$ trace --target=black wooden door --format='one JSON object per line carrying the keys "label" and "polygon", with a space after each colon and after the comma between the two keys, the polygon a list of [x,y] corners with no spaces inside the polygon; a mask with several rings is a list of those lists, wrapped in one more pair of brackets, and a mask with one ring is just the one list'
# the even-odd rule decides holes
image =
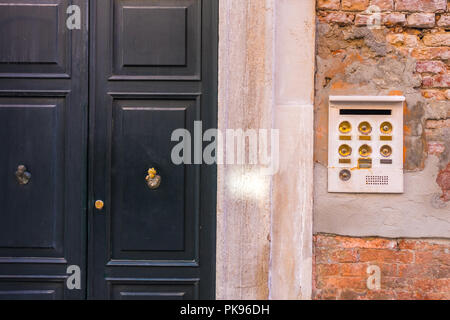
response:
{"label": "black wooden door", "polygon": [[[215,209],[216,170],[214,166],[173,164],[171,135],[174,130],[184,128],[193,133],[194,121],[202,121],[203,131],[216,126],[217,0],[0,0],[0,299],[190,299],[214,297],[215,261]],[[68,6],[78,5],[81,25],[71,30],[65,22],[77,10],[67,12]],[[80,288],[68,288],[67,283],[72,266],[80,270]],[[162,180],[158,188],[150,189],[146,178],[151,167]],[[94,206],[99,199],[105,205],[99,210]]]}
{"label": "black wooden door", "polygon": [[[174,165],[171,159],[171,151],[176,142],[170,142],[173,130],[185,128],[194,133],[194,121],[202,121],[203,130],[216,126],[217,4],[215,0],[99,0],[91,2],[90,109],[89,215],[88,296],[95,299],[204,299],[214,298],[215,260],[215,208],[216,173],[214,166],[191,165]],[[149,189],[146,178],[152,167],[162,179],[158,189]],[[105,204],[101,210],[96,209],[94,204],[98,199]]]}
{"label": "black wooden door", "polygon": [[[88,57],[87,0],[0,0],[0,299],[81,299],[85,297],[86,225],[86,170],[88,87]],[[66,25],[67,7],[74,4],[80,8],[81,24],[80,29],[69,30]],[[65,283],[68,277],[67,270],[69,266],[79,267],[81,278],[81,289],[69,290]]]}

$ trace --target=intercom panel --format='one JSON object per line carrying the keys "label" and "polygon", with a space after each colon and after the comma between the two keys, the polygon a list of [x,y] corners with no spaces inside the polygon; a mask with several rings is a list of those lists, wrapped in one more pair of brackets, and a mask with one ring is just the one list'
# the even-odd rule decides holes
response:
{"label": "intercom panel", "polygon": [[330,96],[329,107],[329,139],[328,172],[328,191],[342,193],[403,193],[404,188],[403,181],[403,107],[405,98],[401,96]]}

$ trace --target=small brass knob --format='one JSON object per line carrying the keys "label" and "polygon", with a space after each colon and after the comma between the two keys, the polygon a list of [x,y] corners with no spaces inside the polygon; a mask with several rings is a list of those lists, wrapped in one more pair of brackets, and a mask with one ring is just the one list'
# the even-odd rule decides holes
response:
{"label": "small brass knob", "polygon": [[161,176],[157,175],[157,172],[155,168],[152,168],[148,170],[148,174],[145,179],[148,186],[151,190],[155,190],[155,189],[159,188],[159,187],[161,183]]}
{"label": "small brass knob", "polygon": [[95,208],[98,210],[102,210],[104,207],[104,202],[101,200],[97,200],[95,203]]}

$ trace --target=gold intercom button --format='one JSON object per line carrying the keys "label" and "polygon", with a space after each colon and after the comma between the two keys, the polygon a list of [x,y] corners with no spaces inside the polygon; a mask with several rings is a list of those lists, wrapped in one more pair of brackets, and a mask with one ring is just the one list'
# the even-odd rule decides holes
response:
{"label": "gold intercom button", "polygon": [[380,130],[382,134],[391,134],[393,129],[392,124],[389,122],[383,122],[380,127]]}
{"label": "gold intercom button", "polygon": [[365,121],[365,122],[360,123],[358,128],[361,134],[367,135],[371,133],[372,131],[372,127],[369,123]]}
{"label": "gold intercom button", "polygon": [[340,132],[345,134],[350,132],[352,127],[351,128],[351,124],[347,121],[342,121],[344,122],[341,122],[339,126],[339,130]]}
{"label": "gold intercom button", "polygon": [[387,157],[388,157],[392,155],[392,148],[389,146],[387,145],[385,145],[381,147],[380,152],[382,156]]}
{"label": "gold intercom button", "polygon": [[339,154],[344,157],[350,156],[352,152],[352,148],[348,145],[344,144],[339,147]]}
{"label": "gold intercom button", "polygon": [[366,145],[362,145],[359,149],[359,154],[363,157],[367,157],[371,155],[372,153],[372,149],[369,145],[365,144]]}

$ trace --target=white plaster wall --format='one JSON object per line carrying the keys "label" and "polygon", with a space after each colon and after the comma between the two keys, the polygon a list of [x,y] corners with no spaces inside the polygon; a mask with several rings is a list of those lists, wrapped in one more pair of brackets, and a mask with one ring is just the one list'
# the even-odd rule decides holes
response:
{"label": "white plaster wall", "polygon": [[314,232],[354,236],[376,236],[396,238],[406,237],[411,238],[429,237],[434,238],[450,238],[450,204],[442,202],[438,199],[442,192],[436,182],[438,170],[439,159],[432,154],[427,160],[423,171],[405,173],[405,194],[340,194],[327,192],[327,168],[319,163],[315,167],[314,216]]}

